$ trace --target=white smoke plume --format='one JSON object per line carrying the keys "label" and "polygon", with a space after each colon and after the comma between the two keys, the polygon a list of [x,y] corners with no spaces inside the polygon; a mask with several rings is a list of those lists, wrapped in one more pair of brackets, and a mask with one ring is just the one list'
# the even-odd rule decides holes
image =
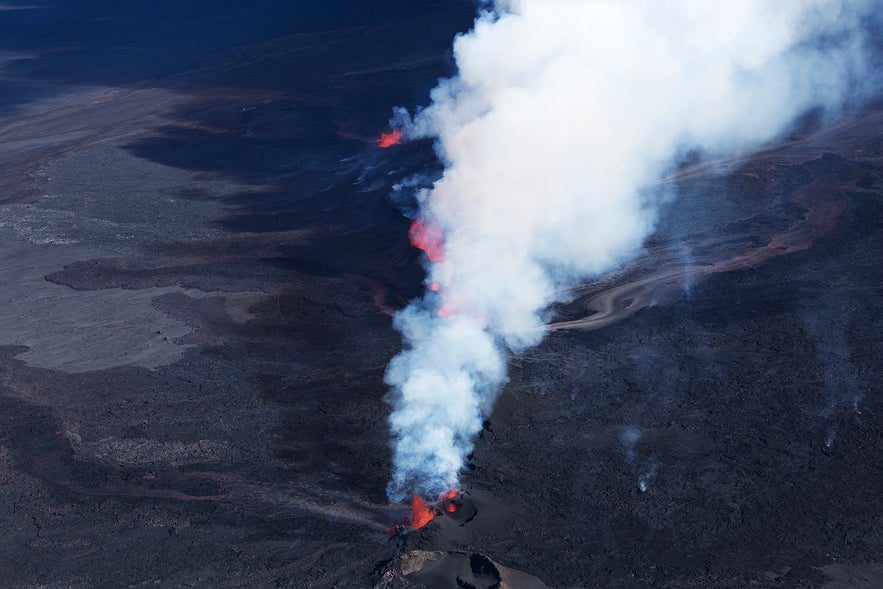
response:
{"label": "white smoke plume", "polygon": [[561,286],[615,269],[641,253],[642,242],[654,226],[656,204],[645,188],[665,174],[686,151],[735,155],[779,136],[796,117],[815,107],[835,110],[853,98],[870,70],[861,25],[878,2],[858,0],[501,0],[478,16],[473,30],[455,39],[456,77],[441,81],[431,94],[431,104],[412,117],[400,109],[394,121],[411,137],[434,137],[446,172],[433,186],[418,195],[421,222],[442,232],[444,253],[426,266],[433,291],[398,314],[396,321],[407,347],[388,367],[387,382],[392,386],[393,479],[387,492],[396,501],[412,491],[430,496],[457,486],[461,468],[506,376],[506,353],[520,351],[541,341],[548,306],[561,298]]}

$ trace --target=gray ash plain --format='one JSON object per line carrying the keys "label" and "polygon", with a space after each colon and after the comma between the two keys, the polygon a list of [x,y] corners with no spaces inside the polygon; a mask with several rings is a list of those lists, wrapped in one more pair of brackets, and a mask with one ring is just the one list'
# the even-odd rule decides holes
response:
{"label": "gray ash plain", "polygon": [[668,179],[680,195],[663,213],[645,257],[597,284],[577,285],[572,302],[556,309],[557,328],[540,346],[510,360],[510,379],[478,440],[463,478],[463,511],[440,517],[418,531],[390,536],[388,530],[407,519],[407,507],[386,501],[390,462],[383,369],[401,345],[389,315],[423,290],[420,256],[407,241],[408,220],[389,196],[393,184],[409,174],[438,170],[430,144],[423,142],[382,150],[373,143],[394,105],[422,104],[437,77],[451,73],[450,40],[471,25],[472,2],[378,2],[370,10],[345,3],[194,3],[186,12],[165,1],[140,10],[111,3],[45,3],[37,8],[1,11],[4,98],[0,115],[0,298],[0,512],[6,536],[0,550],[0,587],[253,587],[376,588],[490,586],[578,588],[841,588],[883,586],[883,507],[881,503],[883,296],[883,103],[873,103],[827,127],[809,119],[781,143],[742,161],[687,164]]}

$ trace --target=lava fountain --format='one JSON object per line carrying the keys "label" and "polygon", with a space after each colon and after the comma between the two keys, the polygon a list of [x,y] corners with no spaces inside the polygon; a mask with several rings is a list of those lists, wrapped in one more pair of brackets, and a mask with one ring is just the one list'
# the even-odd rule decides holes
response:
{"label": "lava fountain", "polygon": [[385,149],[403,143],[403,133],[398,129],[394,129],[388,133],[381,133],[380,138],[375,141],[380,147]]}
{"label": "lava fountain", "polygon": [[417,530],[423,527],[443,513],[454,513],[460,508],[454,501],[459,495],[459,491],[453,489],[441,495],[436,503],[432,504],[428,504],[423,498],[418,495],[412,495],[411,514],[409,521],[409,525],[413,530]]}

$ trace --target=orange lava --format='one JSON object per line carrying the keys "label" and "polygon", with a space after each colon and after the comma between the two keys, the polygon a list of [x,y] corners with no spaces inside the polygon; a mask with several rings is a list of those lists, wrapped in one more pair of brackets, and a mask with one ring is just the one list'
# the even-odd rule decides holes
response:
{"label": "orange lava", "polygon": [[418,530],[426,525],[436,517],[443,513],[437,506],[441,505],[445,512],[450,513],[456,512],[460,508],[450,501],[459,495],[459,491],[452,489],[441,495],[435,505],[430,505],[421,497],[416,494],[412,495],[411,514],[409,522],[410,527],[414,530]]}
{"label": "orange lava", "polygon": [[443,509],[448,513],[455,513],[460,507],[451,500],[455,499],[459,495],[459,491],[455,489],[451,489],[445,493],[440,496],[439,501],[441,503],[443,503]]}
{"label": "orange lava", "polygon": [[389,133],[381,133],[381,137],[375,141],[380,147],[385,149],[402,143],[403,135],[399,129],[394,129]]}
{"label": "orange lava", "polygon": [[444,318],[449,317],[453,315],[453,311],[451,307],[446,302],[436,311],[437,316]]}
{"label": "orange lava", "polygon": [[437,513],[435,509],[427,505],[425,501],[418,495],[412,495],[412,512],[410,520],[410,526],[415,530],[422,528],[436,517]]}
{"label": "orange lava", "polygon": [[444,261],[443,249],[444,245],[443,235],[440,228],[435,224],[417,219],[412,222],[409,232],[409,238],[412,245],[417,248],[425,252],[430,261],[439,263]]}
{"label": "orange lava", "polygon": [[439,501],[445,501],[450,500],[455,498],[459,495],[459,491],[455,489],[451,489],[440,496]]}
{"label": "orange lava", "polygon": [[440,290],[440,286],[439,283],[434,281],[428,287],[429,290],[434,292],[438,292]]}

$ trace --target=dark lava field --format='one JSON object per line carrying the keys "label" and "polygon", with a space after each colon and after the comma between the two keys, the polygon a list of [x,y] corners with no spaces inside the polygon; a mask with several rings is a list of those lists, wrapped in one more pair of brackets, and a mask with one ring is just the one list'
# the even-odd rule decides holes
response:
{"label": "dark lava field", "polygon": [[475,5],[467,0],[346,2],[202,0],[141,2],[49,0],[0,8],[0,523],[0,587],[37,589],[142,587],[403,589],[408,588],[616,589],[883,588],[883,100],[824,124],[810,116],[779,142],[744,160],[692,162],[665,179],[679,194],[663,211],[644,257],[598,282],[575,286],[573,302],[559,307],[543,344],[509,360],[510,376],[465,468],[457,509],[414,531],[389,531],[409,518],[409,505],[387,502],[391,457],[384,367],[402,346],[390,316],[423,291],[422,254],[408,243],[407,203],[390,197],[393,185],[409,175],[440,170],[428,140],[380,149],[392,107],[422,105],[439,77],[453,74],[451,39],[471,26]]}

